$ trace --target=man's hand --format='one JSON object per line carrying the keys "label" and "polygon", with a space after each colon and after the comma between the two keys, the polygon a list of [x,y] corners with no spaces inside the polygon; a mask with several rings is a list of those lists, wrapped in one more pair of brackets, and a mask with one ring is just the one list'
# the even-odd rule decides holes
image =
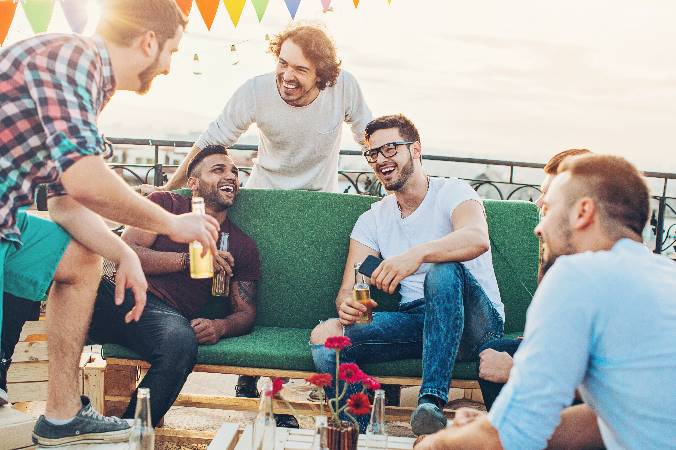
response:
{"label": "man's hand", "polygon": [[477,419],[486,415],[486,412],[477,410],[473,408],[462,407],[456,410],[454,419],[453,420],[453,427],[461,427],[473,422]]}
{"label": "man's hand", "polygon": [[479,377],[484,380],[496,383],[507,383],[513,363],[512,357],[507,352],[500,352],[489,348],[481,352],[479,356]]}
{"label": "man's hand", "polygon": [[139,185],[133,186],[133,189],[137,192],[145,196],[147,196],[153,192],[166,190],[164,186],[156,186],[149,184],[141,184]]}
{"label": "man's hand", "polygon": [[422,255],[413,248],[400,255],[386,259],[376,268],[371,277],[371,283],[379,289],[388,293],[392,294],[403,279],[412,274],[419,268],[423,261]]}
{"label": "man's hand", "polygon": [[234,259],[232,255],[228,252],[219,250],[214,255],[213,267],[215,272],[220,272],[225,271],[228,276],[232,276],[233,273],[232,269],[234,266]]}
{"label": "man's hand", "polygon": [[173,217],[173,222],[171,226],[172,233],[168,233],[168,237],[172,240],[179,243],[189,243],[196,240],[202,244],[203,248],[203,257],[209,249],[213,255],[217,254],[216,240],[218,237],[218,233],[220,226],[216,219],[206,214],[192,213],[178,215]]}
{"label": "man's hand", "polygon": [[216,344],[224,333],[218,321],[202,318],[198,318],[191,321],[191,325],[200,344]]}
{"label": "man's hand", "polygon": [[131,249],[123,254],[117,264],[115,279],[115,305],[121,305],[123,301],[125,293],[125,289],[131,289],[134,295],[135,301],[135,306],[125,316],[125,323],[139,320],[145,307],[146,301],[147,282],[142,269],[138,256]]}
{"label": "man's hand", "polygon": [[[355,301],[352,299],[346,299],[339,304],[338,313],[340,323],[345,326],[352,325],[367,311],[367,307],[359,302]],[[377,307],[377,303],[374,300],[370,300],[373,308]]]}

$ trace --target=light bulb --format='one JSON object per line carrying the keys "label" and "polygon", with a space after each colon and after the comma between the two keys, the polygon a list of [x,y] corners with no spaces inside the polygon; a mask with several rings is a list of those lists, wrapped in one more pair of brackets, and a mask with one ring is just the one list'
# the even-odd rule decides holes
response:
{"label": "light bulb", "polygon": [[194,75],[200,75],[202,74],[200,62],[199,57],[197,53],[195,53],[193,57],[193,67],[192,71]]}

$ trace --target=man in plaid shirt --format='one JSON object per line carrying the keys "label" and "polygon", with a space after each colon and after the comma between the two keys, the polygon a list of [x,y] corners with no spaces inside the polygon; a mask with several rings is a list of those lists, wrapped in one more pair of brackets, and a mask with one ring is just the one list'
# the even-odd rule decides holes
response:
{"label": "man in plaid shirt", "polygon": [[[115,303],[121,305],[125,288],[133,290],[136,304],[126,316],[126,321],[139,320],[145,304],[147,284],[138,258],[133,250],[108,229],[100,216],[170,237],[173,241],[185,243],[196,240],[214,252],[218,223],[209,216],[195,214],[173,215],[135,193],[106,166],[101,156],[105,147],[96,124],[97,116],[116,89],[146,93],[155,75],[168,73],[172,56],[182,36],[186,20],[173,0],[106,0],[103,14],[93,39],[70,35],[45,34],[19,42],[0,51],[0,291],[36,301],[42,300],[52,282],[47,305],[47,323],[49,343],[49,383],[46,410],[35,425],[33,441],[42,446],[64,445],[73,442],[114,442],[127,440],[131,429],[126,421],[102,416],[95,411],[86,397],[80,398],[77,380],[79,358],[90,319],[101,270],[101,255],[117,264]],[[35,190],[39,183],[51,183],[48,205],[52,222],[25,213],[22,209],[32,203]]]}

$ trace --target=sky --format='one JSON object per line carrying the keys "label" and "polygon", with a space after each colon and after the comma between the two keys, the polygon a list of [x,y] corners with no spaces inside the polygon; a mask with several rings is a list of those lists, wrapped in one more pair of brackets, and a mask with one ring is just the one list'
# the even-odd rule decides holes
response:
{"label": "sky", "polygon": [[[665,0],[573,0],[549,2],[538,0],[479,0],[472,2],[456,0],[391,0],[362,0],[356,10],[351,0],[332,0],[332,11],[323,13],[320,0],[302,0],[295,20],[321,21],[335,39],[344,68],[355,75],[374,115],[404,113],[419,126],[424,153],[541,162],[562,149],[585,147],[597,152],[621,154],[645,170],[676,172],[676,2]],[[265,34],[275,34],[291,22],[283,0],[271,0],[261,24],[248,1],[236,29],[222,3],[210,32],[206,28],[194,5],[185,37],[173,62],[171,75],[157,78],[149,95],[118,92],[100,117],[100,127],[106,136],[193,139],[217,116],[234,90],[250,77],[274,70],[275,60],[265,52]],[[22,10],[18,10],[5,44],[30,36],[31,32]],[[49,31],[70,31],[57,6]],[[341,148],[357,148],[346,127]],[[239,142],[257,143],[254,127]],[[95,14],[97,0],[90,0],[90,11]],[[193,63],[195,53],[200,59],[199,71]],[[84,34],[93,31],[93,19]]]}

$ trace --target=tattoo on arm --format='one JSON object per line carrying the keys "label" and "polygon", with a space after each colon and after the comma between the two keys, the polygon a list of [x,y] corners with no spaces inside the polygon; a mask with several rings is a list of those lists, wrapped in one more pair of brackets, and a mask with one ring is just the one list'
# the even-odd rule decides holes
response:
{"label": "tattoo on arm", "polygon": [[235,302],[242,301],[246,304],[251,305],[255,305],[256,283],[252,281],[234,281],[237,287],[234,291]]}

